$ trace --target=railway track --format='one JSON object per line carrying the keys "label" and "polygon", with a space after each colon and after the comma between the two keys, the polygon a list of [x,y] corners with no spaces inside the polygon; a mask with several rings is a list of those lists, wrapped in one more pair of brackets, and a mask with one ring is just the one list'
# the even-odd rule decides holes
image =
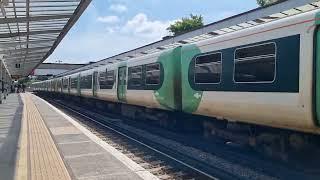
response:
{"label": "railway track", "polygon": [[[74,117],[84,126],[96,135],[140,165],[161,179],[281,179],[285,178],[296,179],[311,179],[304,177],[300,173],[290,172],[285,169],[278,169],[281,173],[277,172],[271,173],[262,168],[251,168],[247,166],[242,166],[227,159],[233,158],[238,160],[243,157],[233,154],[226,159],[216,155],[207,153],[193,147],[184,145],[171,139],[164,138],[141,129],[123,123],[121,119],[118,119],[111,115],[107,116],[96,112],[93,112],[73,104],[66,104],[58,100],[46,99],[51,103]],[[242,159],[248,164],[249,162],[258,163],[247,159]],[[262,164],[257,164],[263,166]]]}

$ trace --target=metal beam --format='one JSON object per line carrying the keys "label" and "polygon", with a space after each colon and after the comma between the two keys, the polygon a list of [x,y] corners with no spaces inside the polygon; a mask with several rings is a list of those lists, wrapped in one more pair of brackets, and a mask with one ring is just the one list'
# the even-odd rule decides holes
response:
{"label": "metal beam", "polygon": [[[28,32],[19,32],[21,33],[15,32],[17,33],[4,33],[0,34],[0,38],[8,38],[22,36],[27,36],[28,34]],[[47,34],[56,33],[60,33],[61,31],[61,29],[56,29],[54,30],[47,30],[37,31],[33,31],[29,32],[29,35]]]}
{"label": "metal beam", "polygon": [[0,18],[0,24],[15,23],[23,23],[27,22],[28,19],[30,22],[35,21],[40,21],[53,20],[62,19],[71,18],[72,16],[72,14],[65,14],[63,15],[59,15],[43,16],[33,16],[29,17],[29,19],[26,17],[9,18]]}
{"label": "metal beam", "polygon": [[[22,45],[26,45],[27,43],[26,41],[21,41],[23,42],[11,42],[1,43],[0,41],[0,47],[16,47],[16,46],[21,44]],[[28,43],[30,44],[34,44],[45,43],[50,43],[54,42],[55,39],[51,39],[53,40],[36,40],[30,41],[30,39]]]}
{"label": "metal beam", "polygon": [[[39,50],[48,49],[52,47],[50,46],[47,46],[43,47],[39,47],[33,48],[29,48],[29,51],[35,51]],[[28,48],[21,48],[23,49],[17,49],[11,51],[15,52],[23,52],[27,51]],[[10,54],[10,52],[11,50],[3,50],[5,51],[0,51],[0,54]]]}

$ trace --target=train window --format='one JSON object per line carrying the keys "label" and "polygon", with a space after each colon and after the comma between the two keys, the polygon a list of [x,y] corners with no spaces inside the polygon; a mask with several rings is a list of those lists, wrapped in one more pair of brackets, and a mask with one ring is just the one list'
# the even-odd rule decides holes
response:
{"label": "train window", "polygon": [[143,86],[142,75],[142,66],[136,66],[134,67],[129,67],[128,72],[129,70],[128,81],[128,86],[131,87],[139,87]]}
{"label": "train window", "polygon": [[220,83],[221,79],[222,65],[222,54],[220,53],[209,53],[211,54],[206,54],[200,55],[195,58],[195,67],[194,82],[197,84],[207,84]]}
{"label": "train window", "polygon": [[52,81],[50,81],[50,90],[53,91],[54,91],[54,82]]}
{"label": "train window", "polygon": [[114,74],[114,70],[107,71],[106,69],[106,72],[100,72],[99,79],[100,90],[101,89],[112,89],[112,88],[114,84],[115,75]]}
{"label": "train window", "polygon": [[146,65],[146,84],[149,85],[156,85],[160,84],[160,64],[158,63],[152,63],[154,64],[150,64]]}
{"label": "train window", "polygon": [[242,83],[251,82],[273,82],[275,78],[275,72],[276,66],[275,68],[276,54],[276,43],[268,43],[264,44],[258,45],[236,49],[235,53],[234,68],[234,81]]}
{"label": "train window", "polygon": [[80,80],[80,88],[83,89],[91,89],[92,87],[92,75],[85,75],[87,76],[82,76]]}
{"label": "train window", "polygon": [[67,89],[68,87],[68,79],[63,79],[63,89]]}
{"label": "train window", "polygon": [[77,87],[78,82],[78,78],[71,78],[71,82],[70,85],[71,89],[76,89]]}
{"label": "train window", "polygon": [[62,84],[61,80],[57,80],[57,90],[61,90],[62,86]]}

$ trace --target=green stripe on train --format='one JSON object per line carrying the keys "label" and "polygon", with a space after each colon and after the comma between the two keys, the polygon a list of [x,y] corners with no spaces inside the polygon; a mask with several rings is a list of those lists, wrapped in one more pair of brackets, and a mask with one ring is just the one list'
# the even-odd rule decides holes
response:
{"label": "green stripe on train", "polygon": [[[182,83],[182,110],[185,112],[191,113],[196,111],[197,110],[202,98],[203,92],[194,90],[190,85],[188,75],[189,77],[189,67],[192,60],[194,56],[201,53],[201,50],[195,45],[188,45],[181,48],[181,55]],[[189,78],[192,79],[194,78]]]}
{"label": "green stripe on train", "polygon": [[181,91],[180,82],[181,76],[180,72],[181,64],[181,47],[179,47],[165,52],[160,55],[157,61],[160,62],[163,68],[163,80],[162,85],[159,89],[154,91],[154,95],[161,106],[167,109],[174,110],[180,110],[181,108]]}
{"label": "green stripe on train", "polygon": [[158,61],[162,64],[164,71],[163,78],[163,83],[160,89],[153,92],[160,105],[168,109],[182,111],[186,112],[191,113],[196,111],[200,103],[202,97],[203,91],[194,91],[190,85],[188,78],[189,74],[189,66],[193,57],[201,52],[197,46],[193,45],[186,45],[188,46],[178,47],[172,50],[167,51],[163,53],[159,56]]}

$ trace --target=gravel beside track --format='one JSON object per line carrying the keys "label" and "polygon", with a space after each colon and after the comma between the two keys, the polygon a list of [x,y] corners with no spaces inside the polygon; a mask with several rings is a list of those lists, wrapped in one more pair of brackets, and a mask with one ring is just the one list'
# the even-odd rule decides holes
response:
{"label": "gravel beside track", "polygon": [[[273,167],[271,163],[262,164],[263,162],[250,159],[243,159],[244,164],[235,163],[240,161],[243,156],[236,153],[227,152],[223,155],[229,158],[220,157],[221,152],[216,154],[206,152],[202,150],[185,144],[172,139],[165,138],[146,130],[141,129],[124,123],[120,116],[120,120],[114,116],[107,116],[104,114],[91,111],[70,103],[66,104],[62,101],[47,99],[51,103],[75,117],[80,123],[109,144],[117,149],[161,179],[314,179],[311,177],[306,177],[301,173],[290,170],[279,166],[278,171],[274,172],[277,166]],[[251,164],[252,166],[243,166],[251,162],[256,164]],[[234,162],[229,160],[234,158]],[[269,170],[265,168],[270,168]]]}

